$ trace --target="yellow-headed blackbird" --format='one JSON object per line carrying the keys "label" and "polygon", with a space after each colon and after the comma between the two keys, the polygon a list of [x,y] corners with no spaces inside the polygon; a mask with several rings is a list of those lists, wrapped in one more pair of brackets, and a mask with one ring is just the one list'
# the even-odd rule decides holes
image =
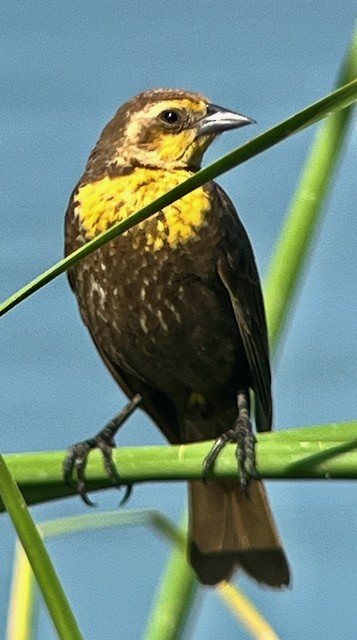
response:
{"label": "yellow-headed blackbird", "polygon": [[[251,481],[248,494],[245,484],[254,467],[254,441],[249,414],[249,389],[254,390],[256,428],[261,431],[272,429],[271,379],[266,324],[261,287],[250,241],[231,201],[217,184],[209,182],[125,233],[71,268],[68,278],[78,301],[81,315],[105,364],[120,386],[132,401],[122,415],[94,438],[73,447],[65,465],[67,476],[76,465],[81,493],[85,497],[83,466],[89,449],[98,446],[107,454],[107,465],[112,471],[108,449],[114,445],[113,436],[119,425],[137,404],[150,416],[171,443],[184,443],[216,438],[216,443],[205,463],[208,472],[220,450],[228,440],[236,443],[242,481],[195,481],[190,483],[190,560],[199,579],[208,585],[230,577],[234,569],[240,567],[259,582],[275,587],[289,584],[289,570],[262,481]],[[252,122],[249,118],[214,105],[204,96],[187,91],[159,89],[144,92],[124,104],[105,128],[89,158],[84,174],[72,194],[66,216],[66,254],[71,252],[116,222],[124,219],[186,179],[199,169],[204,152],[218,134]]]}

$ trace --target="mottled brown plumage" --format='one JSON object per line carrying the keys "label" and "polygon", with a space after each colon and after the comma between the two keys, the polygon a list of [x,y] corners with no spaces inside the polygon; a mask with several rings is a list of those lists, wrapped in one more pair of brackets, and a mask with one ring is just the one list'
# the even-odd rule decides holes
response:
{"label": "mottled brown plumage", "polygon": [[[260,283],[250,242],[231,202],[219,186],[211,182],[98,250],[72,268],[69,277],[84,321],[104,362],[127,395],[141,394],[143,407],[172,444],[216,438],[236,426],[236,431],[248,430],[249,415],[238,415],[237,398],[239,393],[249,401],[249,389],[255,390],[257,430],[270,430],[272,421],[271,384],[266,324]],[[198,94],[175,90],[158,90],[143,93],[122,106],[104,130],[90,157],[84,174],[72,195],[66,215],[66,255],[112,223],[128,215],[185,179],[199,167],[202,155],[217,133],[250,122],[245,117],[220,109]],[[249,498],[239,482],[200,482],[191,483],[191,562],[203,583],[212,584],[229,577],[236,566],[241,566],[258,581],[278,587],[289,583],[289,571],[261,482],[252,481]]]}

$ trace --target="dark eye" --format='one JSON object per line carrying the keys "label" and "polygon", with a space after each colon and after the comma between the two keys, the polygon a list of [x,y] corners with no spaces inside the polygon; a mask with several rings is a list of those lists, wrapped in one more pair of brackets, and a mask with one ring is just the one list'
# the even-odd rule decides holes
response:
{"label": "dark eye", "polygon": [[172,125],[174,125],[178,123],[180,119],[180,115],[178,111],[174,110],[165,110],[160,114],[160,118],[167,124]]}

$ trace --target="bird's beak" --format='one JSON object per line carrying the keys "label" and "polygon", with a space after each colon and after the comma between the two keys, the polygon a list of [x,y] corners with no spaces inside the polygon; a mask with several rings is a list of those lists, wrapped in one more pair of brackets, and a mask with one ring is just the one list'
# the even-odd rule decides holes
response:
{"label": "bird's beak", "polygon": [[207,108],[207,114],[196,124],[197,128],[197,137],[208,135],[216,135],[225,131],[250,124],[254,124],[255,120],[243,115],[223,108],[213,104],[209,104]]}

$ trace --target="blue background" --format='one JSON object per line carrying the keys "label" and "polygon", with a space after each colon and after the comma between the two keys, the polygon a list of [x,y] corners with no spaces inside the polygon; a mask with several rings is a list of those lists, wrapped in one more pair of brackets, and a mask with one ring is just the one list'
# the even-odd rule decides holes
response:
{"label": "blue background", "polygon": [[[222,136],[206,155],[206,163],[330,92],[354,25],[355,1],[345,0],[342,8],[335,2],[228,1],[132,2],[105,1],[20,2],[3,5],[0,28],[1,162],[1,300],[5,298],[62,256],[63,216],[70,193],[101,130],[119,104],[141,90],[158,86],[181,87],[206,93],[217,104],[243,112],[257,120],[259,125]],[[80,320],[64,275],[1,320],[0,416],[2,452],[62,449],[96,431],[123,406],[124,399],[100,361]],[[275,414],[277,429],[356,418],[356,332],[357,132],[355,122],[327,204],[327,211],[275,370]],[[269,482],[269,492],[294,573],[293,588],[281,594],[262,589],[242,577],[239,582],[274,626],[281,638],[356,638],[356,541],[357,519],[355,485],[351,482]],[[74,535],[47,544],[86,639],[140,638],[153,597],[170,548],[150,531],[135,528]],[[249,231],[263,276],[288,205],[315,131],[311,128],[221,178]],[[202,609],[197,607],[187,639],[248,638],[215,595],[202,589]],[[128,508],[157,508],[179,520],[186,496],[185,484],[156,485],[138,485]],[[8,516],[0,517],[0,637],[4,637],[14,538]],[[123,428],[118,441],[123,445],[162,443],[162,437],[140,412]],[[31,509],[37,520],[87,511],[77,498]],[[116,490],[95,495],[101,510],[117,508],[118,496]],[[55,635],[42,605],[37,638],[51,640]]]}

